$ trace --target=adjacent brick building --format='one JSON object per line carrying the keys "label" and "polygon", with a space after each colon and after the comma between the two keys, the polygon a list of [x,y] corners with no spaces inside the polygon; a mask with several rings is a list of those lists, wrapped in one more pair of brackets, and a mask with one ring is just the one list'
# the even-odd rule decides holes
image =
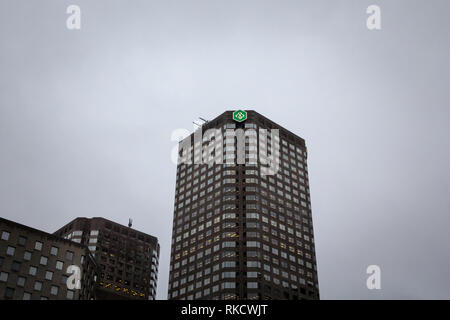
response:
{"label": "adjacent brick building", "polygon": [[54,233],[56,235],[88,247],[90,252],[95,258],[99,266],[99,275],[96,295],[98,299],[144,299],[153,300],[156,296],[157,281],[160,249],[157,238],[131,228],[103,218],[97,217],[93,218],[77,218],[64,226]]}
{"label": "adjacent brick building", "polygon": [[[29,300],[63,300],[67,299],[80,300],[96,299],[95,287],[97,272],[97,265],[93,257],[85,246],[33,228],[8,220],[0,218],[0,299]],[[68,266],[77,266],[81,272],[80,288],[69,289],[67,285],[67,279],[71,276],[71,272],[67,272]]]}
{"label": "adjacent brick building", "polygon": [[[0,299],[29,300],[49,299],[58,300],[70,299],[77,300],[92,300],[155,299],[159,258],[159,246],[157,238],[102,218],[77,218],[52,234],[1,218],[0,219]],[[68,278],[72,275],[74,267],[80,271],[80,288],[68,287]]]}

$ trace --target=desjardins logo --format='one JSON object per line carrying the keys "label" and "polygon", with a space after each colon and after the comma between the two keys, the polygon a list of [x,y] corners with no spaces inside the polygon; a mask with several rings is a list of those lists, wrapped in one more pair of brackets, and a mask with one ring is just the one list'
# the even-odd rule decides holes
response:
{"label": "desjardins logo", "polygon": [[242,110],[237,110],[233,112],[233,120],[237,121],[238,122],[242,122],[246,120],[247,118],[247,112]]}

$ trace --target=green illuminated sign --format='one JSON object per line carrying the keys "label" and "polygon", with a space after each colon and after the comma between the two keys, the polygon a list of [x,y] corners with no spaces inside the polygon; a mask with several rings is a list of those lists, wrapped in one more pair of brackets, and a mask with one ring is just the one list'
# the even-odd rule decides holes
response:
{"label": "green illuminated sign", "polygon": [[247,112],[242,110],[237,110],[233,112],[233,120],[237,121],[238,122],[242,122],[246,120],[247,118]]}

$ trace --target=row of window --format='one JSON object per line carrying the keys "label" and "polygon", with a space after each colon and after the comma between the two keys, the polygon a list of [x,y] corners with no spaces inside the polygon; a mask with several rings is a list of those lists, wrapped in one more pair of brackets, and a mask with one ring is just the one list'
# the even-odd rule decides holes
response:
{"label": "row of window", "polygon": [[[205,222],[198,225],[195,223],[186,223],[185,226],[191,226],[188,228],[179,227],[174,231],[173,242],[176,251],[181,250],[181,241],[184,240],[183,245],[186,248],[189,244],[187,239],[191,238],[191,243],[196,243],[200,245],[205,237],[208,237],[215,233],[214,241],[231,237],[226,229],[238,227],[236,221],[228,221],[236,219],[236,213],[224,213],[221,218],[219,215]],[[246,221],[246,230],[251,229],[261,229],[266,237],[269,233],[273,236],[278,237],[291,243],[298,243],[302,248],[305,241],[307,246],[309,242],[313,242],[313,238],[309,235],[313,230],[304,225],[302,229],[300,224],[296,224],[295,230],[292,224],[286,225],[273,219],[263,214],[259,214],[255,212],[248,212],[245,217]],[[207,245],[213,242],[206,239]],[[217,235],[222,229],[223,235]],[[301,242],[295,241],[301,239]],[[263,222],[260,225],[259,221]],[[184,233],[181,232],[184,228]]]}
{"label": "row of window", "polygon": [[[237,137],[237,130],[230,130],[236,128],[231,126],[234,124],[228,124],[223,127],[224,131],[218,128],[209,130],[210,134],[206,134],[201,141],[194,141],[192,148],[198,148],[201,146],[206,146],[212,142],[220,143],[225,137],[225,140],[234,140],[235,137]],[[271,139],[278,146],[280,146],[280,138],[276,131],[269,131],[265,128],[260,128],[259,133],[259,137],[260,141],[266,141],[271,142]],[[281,145],[284,149],[288,150],[289,148],[289,153],[293,156],[300,156],[298,157],[307,156],[306,151],[304,151],[299,147],[289,142],[282,138],[281,141]],[[247,138],[251,137],[253,138],[258,136],[258,126],[253,123],[246,123],[244,128],[249,130],[243,130],[243,136]],[[192,142],[192,135],[183,141],[179,144],[183,146],[189,145],[189,142]]]}
{"label": "row of window", "polygon": [[[250,184],[256,184],[260,183],[260,191],[261,195],[266,196],[268,195],[273,200],[277,198],[284,197],[286,202],[288,202],[288,208],[296,207],[299,203],[303,208],[310,208],[309,201],[309,190],[304,186],[291,181],[290,179],[286,177],[282,180],[275,181],[275,179],[271,176],[263,176],[260,181],[258,178],[245,178],[243,183]],[[184,191],[184,187],[181,187],[178,191],[175,203],[176,213],[181,211],[183,207],[187,206],[192,202],[190,209],[194,209],[203,205],[208,201],[216,199],[214,204],[216,205],[220,204],[220,189],[224,192],[236,191],[236,186],[227,186],[227,184],[236,184],[236,178],[225,178],[220,182],[218,182],[197,194],[198,188],[194,187],[192,191],[188,188],[185,194],[180,191]],[[254,188],[258,190],[258,186],[253,186],[249,185],[245,188]],[[213,204],[208,204],[209,208],[212,208]],[[217,180],[221,179],[218,175],[216,179]],[[264,180],[268,179],[268,183]],[[200,202],[196,200],[200,198]],[[223,185],[222,189],[219,188]],[[212,193],[216,190],[214,194]]]}
{"label": "row of window", "polygon": [[[191,198],[191,192],[188,191],[175,197],[175,206],[178,210],[192,203],[192,208],[203,205],[208,201],[215,199],[215,205],[220,204],[220,198],[218,197],[220,194],[220,186],[224,190],[229,187],[227,184],[234,184],[238,181],[234,178],[224,178],[221,183],[216,183],[215,188],[210,187],[210,188],[200,191],[199,193],[193,192]],[[298,185],[292,188],[287,184],[282,184],[280,181],[277,186],[268,184],[262,180],[260,183],[261,190],[261,194],[265,195],[270,194],[273,198],[277,197],[281,197],[285,198],[285,201],[291,202],[296,205],[301,204],[302,207],[309,208],[309,197],[305,187],[301,186],[298,189]],[[249,178],[247,177],[243,179],[244,184],[259,184],[259,178]],[[216,189],[216,195],[214,198],[212,193]],[[218,175],[216,180],[221,179]],[[209,204],[210,209],[213,204]],[[246,200],[252,200],[251,198]],[[200,199],[200,201],[196,200]]]}
{"label": "row of window", "polygon": [[[206,175],[206,166],[202,166],[202,169],[195,170],[193,175],[187,175],[185,179],[184,176],[186,171],[183,171],[178,175],[176,184],[177,194],[183,192],[185,186],[188,191],[191,187],[196,188],[198,184],[200,189],[206,188],[206,184],[210,185],[214,181],[220,179],[221,167],[223,167],[225,171],[223,173],[224,176],[234,175],[235,174],[234,170],[229,170],[235,166],[232,166],[225,164],[221,166],[216,165],[214,171],[211,168]],[[279,168],[276,175],[269,175],[265,174],[261,175],[264,179],[268,176],[270,178],[268,182],[273,182],[273,177],[277,177],[281,180],[284,176],[284,185],[292,183],[293,187],[298,187],[297,180],[304,184],[306,183],[307,172],[303,165],[295,166],[282,161],[279,165]],[[246,170],[246,174],[257,174],[256,169],[261,169],[261,166],[256,165],[248,165],[249,168],[254,167],[255,169]],[[214,178],[212,176],[214,172]],[[207,177],[211,177],[208,180]]]}
{"label": "row of window", "polygon": [[[5,293],[4,298],[7,299],[11,299],[15,298],[14,296],[16,288],[5,287]],[[59,291],[59,287],[57,286],[51,286],[50,289],[50,295],[55,296],[57,296]],[[37,292],[41,292],[42,286],[42,282],[39,281],[35,281],[34,287],[34,291]],[[23,292],[22,299],[25,300],[31,300],[31,297],[33,293],[29,292]],[[75,294],[75,292],[71,290],[67,290],[66,293],[66,298],[69,299],[73,299]],[[48,300],[48,297],[44,296],[40,296],[40,300]]]}
{"label": "row of window", "polygon": [[[262,248],[263,250],[263,259],[269,261],[271,260],[273,265],[278,266],[288,271],[292,271],[296,272],[305,268],[311,270],[316,268],[312,260],[312,255],[306,252],[304,259],[302,257],[287,253],[286,251],[281,251],[275,248],[271,248],[270,246],[263,244]],[[172,261],[170,271],[176,271],[190,264],[189,271],[193,271],[200,268],[200,266],[206,266],[211,263],[211,258],[206,258],[213,252],[218,252],[222,246],[222,249],[236,247],[236,242],[223,242],[221,246],[216,244],[213,248],[209,248],[202,252],[196,253],[191,253],[189,257],[177,262],[180,257],[172,257]],[[260,242],[256,241],[247,241],[247,248],[260,248]],[[260,265],[254,265],[254,261],[247,259],[246,264],[248,268],[255,267],[259,269]],[[219,260],[220,256],[216,254],[212,259],[215,261]],[[228,267],[236,267],[230,264],[231,265],[222,265],[223,268]],[[204,256],[206,259],[202,260]],[[194,263],[197,261],[196,266]]]}
{"label": "row of window", "polygon": [[[9,241],[11,233],[7,231],[2,231],[1,238],[2,240]],[[38,251],[42,251],[43,247],[43,243],[39,241],[35,241],[34,248],[34,250]],[[12,257],[15,253],[16,247],[12,246],[8,246],[6,254]],[[26,244],[27,238],[23,236],[19,236],[18,241],[18,245],[23,246],[27,245]],[[57,256],[59,251],[59,248],[55,246],[52,246],[50,250],[50,255]],[[73,251],[67,250],[65,256],[67,260],[72,261],[74,253]],[[31,252],[26,251],[25,254],[31,258]]]}
{"label": "row of window", "polygon": [[[6,251],[6,255],[9,256],[14,256],[16,251],[16,247],[11,246],[7,246]],[[71,261],[73,260],[74,252],[67,250],[65,256],[66,260]],[[31,260],[32,255],[33,253],[29,251],[25,251],[23,259],[27,261]],[[40,260],[40,264],[45,265],[47,265],[48,261],[48,257],[44,256],[41,256]],[[57,256],[58,252],[58,248],[54,247],[52,247],[50,254],[54,256]],[[60,261],[56,261],[58,265],[58,262],[63,263]]]}

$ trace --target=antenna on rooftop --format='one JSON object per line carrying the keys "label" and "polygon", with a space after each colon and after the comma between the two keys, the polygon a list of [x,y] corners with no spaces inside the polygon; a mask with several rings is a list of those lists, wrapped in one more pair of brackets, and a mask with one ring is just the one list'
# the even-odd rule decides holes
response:
{"label": "antenna on rooftop", "polygon": [[129,217],[128,227],[130,227],[131,229],[132,225],[133,220],[130,218]]}
{"label": "antenna on rooftop", "polygon": [[205,122],[203,123],[208,123],[209,121],[201,117],[198,118],[203,121]]}

